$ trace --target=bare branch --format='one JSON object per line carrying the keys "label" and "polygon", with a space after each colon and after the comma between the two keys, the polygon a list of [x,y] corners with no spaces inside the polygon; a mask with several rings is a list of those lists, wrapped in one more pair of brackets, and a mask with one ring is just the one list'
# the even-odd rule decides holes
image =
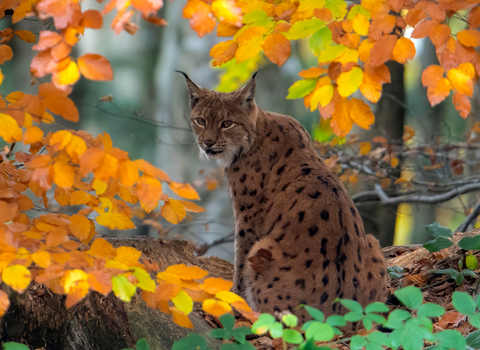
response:
{"label": "bare branch", "polygon": [[455,231],[455,233],[460,232],[465,232],[470,224],[480,215],[480,202],[478,203],[477,203],[473,210],[466,218],[462,223]]}

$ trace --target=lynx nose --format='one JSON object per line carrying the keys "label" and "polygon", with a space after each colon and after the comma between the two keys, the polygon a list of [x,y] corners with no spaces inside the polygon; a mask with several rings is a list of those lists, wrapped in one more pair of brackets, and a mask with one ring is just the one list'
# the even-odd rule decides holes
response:
{"label": "lynx nose", "polygon": [[204,140],[205,145],[210,148],[211,147],[215,144],[215,141],[211,140]]}

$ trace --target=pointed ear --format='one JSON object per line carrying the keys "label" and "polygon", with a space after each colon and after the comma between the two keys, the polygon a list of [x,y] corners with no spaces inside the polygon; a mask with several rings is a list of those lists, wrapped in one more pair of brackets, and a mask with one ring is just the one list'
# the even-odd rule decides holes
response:
{"label": "pointed ear", "polygon": [[203,88],[195,84],[188,76],[185,72],[176,70],[175,71],[181,74],[185,77],[188,90],[189,90],[189,94],[190,104],[192,110],[199,101],[201,97],[205,95],[206,90]]}
{"label": "pointed ear", "polygon": [[255,103],[254,97],[255,98],[256,87],[255,76],[257,75],[258,71],[257,71],[252,77],[251,81],[242,89],[236,92],[236,97],[241,100],[239,102],[249,110]]}

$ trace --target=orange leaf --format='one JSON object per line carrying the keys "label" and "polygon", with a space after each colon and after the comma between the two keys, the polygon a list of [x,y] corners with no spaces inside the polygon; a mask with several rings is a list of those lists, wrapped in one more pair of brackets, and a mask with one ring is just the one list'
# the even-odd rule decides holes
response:
{"label": "orange leaf", "polygon": [[413,59],[416,53],[416,51],[415,47],[413,43],[410,39],[404,37],[400,37],[396,43],[393,52],[393,56],[394,58],[398,63],[405,64],[407,60],[409,60]]}
{"label": "orange leaf", "polygon": [[465,95],[458,92],[454,92],[456,93],[453,96],[453,103],[455,107],[456,110],[459,111],[461,117],[466,118],[467,118],[470,113],[471,109],[471,103],[468,97]]}
{"label": "orange leaf", "polygon": [[4,291],[0,291],[0,317],[2,317],[10,306],[10,302],[8,296]]}
{"label": "orange leaf", "polygon": [[135,163],[140,171],[144,173],[153,177],[156,177],[162,181],[167,181],[165,182],[171,181],[171,180],[168,175],[164,172],[143,159],[136,159]]}
{"label": "orange leaf", "polygon": [[197,266],[187,266],[184,264],[179,264],[175,265],[171,265],[163,272],[172,274],[177,276],[178,278],[189,281],[194,280],[198,280],[203,278],[209,273]]}
{"label": "orange leaf", "polygon": [[62,39],[61,35],[59,33],[51,31],[40,31],[40,35],[38,44],[33,46],[32,49],[34,50],[43,51],[47,49],[52,47],[61,41]]}
{"label": "orange leaf", "polygon": [[195,204],[188,201],[180,200],[179,199],[179,203],[181,203],[185,209],[186,211],[191,212],[197,213],[206,211],[205,210],[205,209]]}
{"label": "orange leaf", "polygon": [[448,25],[444,24],[440,24],[435,26],[434,26],[430,29],[429,33],[429,37],[433,44],[437,47],[444,43],[449,37],[451,33],[450,27]]}
{"label": "orange leaf", "polygon": [[315,8],[314,10],[314,14],[315,16],[323,21],[331,21],[332,17],[332,13],[329,9],[323,8],[324,9]]}
{"label": "orange leaf", "polygon": [[169,185],[170,189],[175,193],[183,198],[196,200],[200,199],[195,189],[189,184],[183,184],[174,182],[170,182]]}
{"label": "orange leaf", "polygon": [[422,73],[422,84],[427,87],[427,96],[432,106],[434,106],[444,100],[448,96],[450,91],[452,87],[450,83],[447,79],[443,77],[443,68],[439,66],[435,65],[429,65]]}
{"label": "orange leaf", "polygon": [[16,30],[14,33],[22,40],[27,42],[30,43],[34,43],[36,42],[36,38],[34,34],[31,31],[27,30]]}
{"label": "orange leaf", "polygon": [[422,22],[417,25],[416,26],[411,35],[412,38],[419,39],[423,38],[429,35],[432,28],[440,23],[439,22],[438,20],[427,20]]}
{"label": "orange leaf", "polygon": [[227,40],[229,41],[221,42],[212,47],[210,51],[210,56],[214,59],[213,66],[218,66],[229,61],[235,57],[235,54],[238,47],[238,43],[231,40]]}
{"label": "orange leaf", "polygon": [[75,168],[70,165],[64,161],[57,160],[53,166],[54,175],[53,176],[53,180],[57,185],[61,187],[68,188],[73,186],[75,173]]}
{"label": "orange leaf", "polygon": [[137,182],[136,186],[138,198],[143,209],[148,213],[157,207],[159,201],[162,194],[162,186],[160,182],[155,178],[148,175],[142,175]]}
{"label": "orange leaf", "polygon": [[177,224],[183,220],[186,216],[186,210],[184,206],[177,200],[169,199],[161,208],[161,213],[164,218],[168,221],[173,224]]}
{"label": "orange leaf", "polygon": [[207,34],[213,31],[216,24],[216,22],[211,14],[211,9],[209,5],[202,1],[198,0],[188,0],[183,10],[183,18],[189,18],[189,22],[192,29],[196,32],[199,37],[202,37]]}
{"label": "orange leaf", "polygon": [[202,287],[203,290],[208,293],[214,295],[221,291],[229,291],[233,285],[233,282],[225,280],[221,278],[215,278],[211,277],[204,280]]}
{"label": "orange leaf", "polygon": [[193,329],[194,328],[190,320],[186,314],[171,305],[170,310],[172,314],[172,319],[174,323],[182,327]]}
{"label": "orange leaf", "polygon": [[101,28],[103,23],[103,19],[101,14],[99,11],[90,9],[84,12],[83,15],[81,22],[81,26],[88,28],[96,29],[100,29]]}
{"label": "orange leaf", "polygon": [[463,30],[457,33],[457,38],[460,43],[468,47],[475,47],[480,45],[480,33],[476,30],[471,29],[467,30]]}
{"label": "orange leaf", "polygon": [[27,129],[24,134],[23,137],[23,143],[25,144],[29,144],[34,143],[40,141],[43,137],[43,130],[42,130],[35,126],[32,127]]}
{"label": "orange leaf", "polygon": [[374,67],[379,66],[389,60],[392,54],[396,44],[397,40],[397,35],[387,35],[384,36],[374,44],[371,50],[370,55],[369,63]]}
{"label": "orange leaf", "polygon": [[369,106],[363,101],[356,98],[352,98],[349,103],[349,111],[351,119],[354,122],[360,127],[364,129],[369,129],[370,125],[374,122],[374,116]]}
{"label": "orange leaf", "polygon": [[360,145],[360,152],[359,150],[360,155],[366,155],[370,152],[371,148],[371,143],[369,142],[361,142]]}
{"label": "orange leaf", "polygon": [[327,72],[329,70],[319,67],[312,67],[306,70],[302,70],[298,75],[304,78],[316,78],[323,74]]}
{"label": "orange leaf", "polygon": [[58,89],[51,83],[44,83],[39,86],[39,95],[42,97],[46,107],[52,112],[61,116],[65,119],[76,122],[79,118],[78,110],[72,100],[67,97],[68,93],[62,91]]}
{"label": "orange leaf", "polygon": [[9,61],[13,56],[13,52],[9,45],[0,45],[0,64],[2,64],[6,61]]}
{"label": "orange leaf", "polygon": [[133,0],[131,2],[133,6],[134,7],[139,11],[143,13],[144,16],[148,16],[148,15],[156,13],[163,5],[163,0],[150,0],[146,1],[142,0]]}
{"label": "orange leaf", "polygon": [[469,25],[469,28],[475,28],[479,26],[480,26],[480,6],[476,6],[470,11],[467,21]]}
{"label": "orange leaf", "polygon": [[232,308],[231,307],[227,302],[219,300],[213,299],[207,299],[203,302],[202,306],[203,310],[208,313],[214,316],[219,317],[223,315],[224,314],[231,312]]}
{"label": "orange leaf", "polygon": [[345,98],[341,98],[335,105],[335,109],[331,119],[330,125],[331,125],[333,131],[337,136],[342,137],[346,135],[351,129],[353,125],[353,122],[350,116],[349,109],[349,101]]}
{"label": "orange leaf", "polygon": [[240,28],[235,25],[230,24],[225,22],[220,22],[217,28],[217,36],[220,37],[228,37],[233,36],[237,33]]}
{"label": "orange leaf", "polygon": [[116,250],[112,245],[112,244],[102,238],[98,238],[93,241],[93,242],[88,253],[90,255],[94,257],[102,259],[106,261],[110,260],[116,256]]}
{"label": "orange leaf", "polygon": [[398,158],[394,157],[390,160],[390,162],[391,166],[395,168],[399,163],[399,162]]}
{"label": "orange leaf", "polygon": [[272,62],[279,66],[283,65],[290,55],[291,51],[291,46],[290,41],[282,34],[278,33],[274,33],[267,36],[263,45],[264,52],[267,57]]}
{"label": "orange leaf", "polygon": [[414,28],[417,24],[419,22],[423,19],[427,17],[427,16],[426,12],[422,9],[410,9],[407,14],[405,18],[405,20],[406,24]]}
{"label": "orange leaf", "polygon": [[127,187],[133,186],[138,179],[139,177],[138,169],[136,163],[132,161],[128,160],[124,161],[119,162],[119,168],[120,180],[123,185]]}
{"label": "orange leaf", "polygon": [[47,48],[47,50],[39,52],[33,59],[30,64],[30,71],[33,76],[38,77],[42,77],[46,75],[65,68],[69,65],[71,59],[68,57],[58,62],[53,59],[51,55],[51,50]]}
{"label": "orange leaf", "polygon": [[84,216],[75,214],[71,216],[71,223],[69,224],[69,228],[74,236],[80,240],[83,244],[88,244],[92,237],[93,237],[92,230],[94,234],[95,230],[93,222]]}
{"label": "orange leaf", "polygon": [[106,58],[102,56],[97,54],[93,54],[89,53],[81,56],[77,59],[79,69],[82,75],[91,80],[103,81],[112,80],[113,78],[113,72],[109,62]]}
{"label": "orange leaf", "polygon": [[20,214],[18,210],[18,204],[16,203],[10,203],[10,204],[4,201],[0,201],[0,223],[2,224],[11,221],[17,217]]}
{"label": "orange leaf", "polygon": [[69,200],[69,204],[72,205],[80,205],[88,203],[91,199],[91,195],[90,194],[86,192],[81,190],[77,190],[72,193],[70,198]]}

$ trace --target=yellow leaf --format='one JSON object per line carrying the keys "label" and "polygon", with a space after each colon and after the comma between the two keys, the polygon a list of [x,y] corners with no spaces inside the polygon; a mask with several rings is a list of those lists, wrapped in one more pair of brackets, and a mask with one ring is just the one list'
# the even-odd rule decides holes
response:
{"label": "yellow leaf", "polygon": [[180,291],[176,296],[171,299],[175,306],[176,307],[185,314],[188,315],[193,309],[193,301],[191,297],[185,292],[184,291]]}
{"label": "yellow leaf", "polygon": [[168,221],[173,224],[177,224],[183,220],[186,216],[186,211],[184,206],[177,200],[169,199],[161,208],[161,213],[164,218]]}
{"label": "yellow leaf", "polygon": [[6,143],[11,143],[15,141],[22,141],[22,131],[19,127],[15,119],[9,115],[0,113],[0,137],[3,138]]}
{"label": "yellow leaf", "polygon": [[[75,270],[70,270],[66,272],[63,279],[62,280],[62,285],[65,291],[65,293],[69,294],[73,292],[76,288],[77,287],[79,282],[82,281],[86,281],[88,277],[88,274],[82,270],[78,269],[73,269]],[[85,292],[88,292],[88,288],[87,291]]]}
{"label": "yellow leaf", "polygon": [[358,51],[354,49],[350,49],[350,48],[344,51],[339,57],[334,60],[335,62],[339,62],[343,64],[344,65],[350,62],[355,62],[355,64],[358,60]]}
{"label": "yellow leaf", "polygon": [[127,229],[131,229],[136,227],[132,221],[124,214],[113,212],[102,212],[96,219],[97,223],[110,229],[120,229],[122,230]]}
{"label": "yellow leaf", "polygon": [[75,84],[78,79],[80,78],[80,74],[77,65],[74,61],[70,61],[70,62],[67,67],[61,70],[52,73],[52,81],[58,86],[67,85],[71,85]]}
{"label": "yellow leaf", "polygon": [[43,132],[44,131],[39,128],[35,126],[28,128],[25,132],[23,136],[23,143],[27,145],[28,144],[34,143],[41,140],[44,134]]}
{"label": "yellow leaf", "polygon": [[475,75],[475,68],[470,62],[460,64],[457,68],[450,69],[447,73],[447,77],[452,85],[459,93],[464,94],[470,97],[474,96],[473,95],[473,79]]}
{"label": "yellow leaf", "polygon": [[97,179],[96,178],[93,182],[92,186],[95,191],[97,196],[102,194],[106,191],[107,187],[107,183],[99,180]]}
{"label": "yellow leaf", "polygon": [[334,90],[332,85],[326,85],[314,90],[311,100],[311,111],[314,111],[317,107],[320,102],[321,107],[325,107],[331,100],[333,96],[333,92]]}
{"label": "yellow leaf", "polygon": [[358,67],[354,67],[354,68],[347,72],[341,73],[337,80],[339,94],[343,97],[347,97],[354,93],[360,86],[362,82],[363,77],[363,73],[362,69]]}
{"label": "yellow leaf", "polygon": [[216,298],[226,302],[230,303],[238,301],[244,301],[243,298],[232,292],[228,291],[221,291],[216,294]]}
{"label": "yellow leaf", "polygon": [[69,202],[70,205],[78,205],[85,204],[90,201],[91,197],[92,196],[88,193],[84,191],[78,190],[79,191],[74,191],[71,196]]}
{"label": "yellow leaf", "polygon": [[203,310],[208,313],[214,316],[219,317],[223,315],[224,314],[231,312],[232,310],[231,306],[227,303],[226,302],[213,299],[207,299],[203,302],[202,306]]}
{"label": "yellow leaf", "polygon": [[173,274],[184,280],[195,280],[204,278],[208,273],[208,272],[196,266],[188,266],[188,267],[184,264],[180,264],[178,265],[173,265],[168,267],[165,271],[167,273]]}
{"label": "yellow leaf", "polygon": [[128,302],[130,302],[131,298],[135,293],[136,289],[135,285],[128,281],[126,277],[122,275],[118,275],[120,276],[116,276],[112,277],[112,288],[116,296],[123,301]]}
{"label": "yellow leaf", "polygon": [[29,43],[34,43],[36,42],[36,38],[34,34],[28,30],[15,30],[14,33],[22,40]]}
{"label": "yellow leaf", "polygon": [[240,26],[242,22],[241,10],[238,6],[236,2],[232,0],[214,0],[211,4],[211,9],[213,13],[220,21],[228,23],[234,25]]}
{"label": "yellow leaf", "polygon": [[54,133],[50,136],[49,142],[50,146],[53,146],[56,151],[60,150],[67,146],[70,142],[73,136],[69,131],[65,130],[61,130]]}
{"label": "yellow leaf", "polygon": [[70,141],[66,146],[66,148],[67,154],[71,157],[74,162],[79,163],[79,157],[87,151],[87,146],[85,142],[81,137],[74,135],[72,135]]}
{"label": "yellow leaf", "polygon": [[357,34],[364,36],[368,35],[368,34],[370,23],[366,16],[360,13],[357,13],[354,17],[352,21],[353,29]]}
{"label": "yellow leaf", "polygon": [[66,188],[72,187],[74,183],[75,172],[75,168],[71,166],[65,161],[57,160],[53,166],[54,173],[53,180],[58,186]]}
{"label": "yellow leaf", "polygon": [[43,268],[47,268],[50,265],[51,261],[50,255],[47,251],[41,250],[32,254],[32,258],[35,263],[39,266]]}
{"label": "yellow leaf", "polygon": [[399,162],[398,158],[394,157],[390,160],[390,163],[392,167],[396,167],[399,163]]}
{"label": "yellow leaf", "polygon": [[349,103],[350,115],[351,119],[359,126],[364,129],[369,129],[370,125],[374,123],[374,116],[370,108],[366,103],[361,100],[354,98],[353,97]]}
{"label": "yellow leaf", "polygon": [[360,145],[360,155],[366,155],[370,152],[371,148],[371,143],[369,142],[361,142]]}
{"label": "yellow leaf", "polygon": [[121,262],[128,266],[133,266],[137,264],[138,260],[141,256],[141,252],[132,247],[119,247],[116,251],[116,256],[114,260]]}
{"label": "yellow leaf", "polygon": [[21,293],[27,288],[30,283],[31,279],[31,274],[29,270],[25,266],[19,265],[13,265],[4,269],[2,273],[2,278],[3,282],[11,287],[18,292]]}
{"label": "yellow leaf", "polygon": [[235,56],[237,60],[237,64],[243,62],[257,55],[262,50],[262,46],[264,42],[264,36],[256,36],[251,39],[239,45],[236,51]]}
{"label": "yellow leaf", "polygon": [[151,292],[155,292],[156,287],[155,283],[147,272],[143,269],[136,267],[134,269],[133,275],[137,278],[138,282],[139,283],[135,283],[135,286],[142,289],[143,290]]}
{"label": "yellow leaf", "polygon": [[0,86],[2,84],[4,77],[3,73],[1,72],[1,68],[0,71]]}
{"label": "yellow leaf", "polygon": [[406,182],[409,182],[409,180],[404,178],[401,178],[397,179],[394,183],[394,184],[398,184]]}

